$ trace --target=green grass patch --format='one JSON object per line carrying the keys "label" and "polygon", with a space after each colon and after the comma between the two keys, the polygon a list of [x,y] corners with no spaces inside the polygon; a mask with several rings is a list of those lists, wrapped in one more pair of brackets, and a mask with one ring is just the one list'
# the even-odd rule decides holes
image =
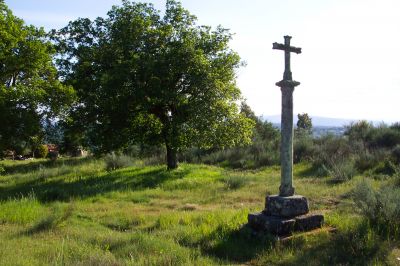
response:
{"label": "green grass patch", "polygon": [[[280,240],[268,234],[254,234],[246,225],[248,213],[263,210],[265,195],[278,193],[280,178],[280,168],[275,166],[255,170],[241,171],[205,165],[181,164],[178,169],[169,171],[163,166],[143,166],[139,164],[108,171],[103,160],[87,158],[83,159],[62,159],[52,163],[41,160],[25,162],[0,162],[5,171],[0,178],[0,265],[244,265],[377,265],[396,264],[398,253],[398,239],[380,234],[372,224],[363,218],[357,210],[352,198],[354,189],[363,177],[357,176],[345,182],[332,182],[332,177],[316,177],[310,164],[304,163],[294,166],[296,194],[302,194],[309,199],[311,209],[323,212],[326,218],[326,228],[310,233],[299,233],[286,240]],[[377,189],[394,181],[369,178],[371,188]]]}
{"label": "green grass patch", "polygon": [[47,209],[38,201],[33,193],[25,197],[11,199],[6,201],[0,202],[0,224],[9,223],[13,224],[26,225],[34,222],[41,218],[42,216],[47,214]]}

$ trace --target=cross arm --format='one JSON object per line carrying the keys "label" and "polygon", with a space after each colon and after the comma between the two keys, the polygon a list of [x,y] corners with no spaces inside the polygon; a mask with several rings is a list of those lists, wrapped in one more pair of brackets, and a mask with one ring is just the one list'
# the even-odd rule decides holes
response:
{"label": "cross arm", "polygon": [[291,46],[287,46],[283,44],[280,44],[275,42],[274,44],[273,42],[273,49],[283,50],[286,51],[293,52],[299,54],[301,53],[301,48],[299,48]]}

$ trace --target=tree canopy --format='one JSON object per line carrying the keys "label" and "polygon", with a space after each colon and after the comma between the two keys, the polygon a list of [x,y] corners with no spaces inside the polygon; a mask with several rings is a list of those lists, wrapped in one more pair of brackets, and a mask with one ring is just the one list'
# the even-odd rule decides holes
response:
{"label": "tree canopy", "polygon": [[312,120],[310,116],[306,113],[302,113],[304,114],[298,114],[298,119],[297,124],[296,133],[300,135],[311,135],[312,133]]}
{"label": "tree canopy", "polygon": [[15,149],[24,143],[29,144],[31,138],[37,138],[41,133],[41,120],[55,117],[70,101],[74,95],[72,87],[63,85],[58,79],[57,70],[52,62],[54,52],[53,45],[47,40],[44,30],[25,25],[24,21],[13,15],[4,2],[0,0],[0,150]]}
{"label": "tree canopy", "polygon": [[158,144],[162,143],[166,146],[168,168],[177,168],[176,153],[185,148],[193,146],[205,148],[231,146],[250,142],[254,122],[238,112],[237,102],[241,96],[236,83],[236,69],[241,66],[240,56],[229,48],[229,42],[232,37],[228,30],[219,27],[214,30],[207,26],[197,26],[195,17],[186,10],[177,1],[167,0],[165,13],[163,17],[151,4],[123,2],[121,6],[114,6],[108,13],[107,17],[94,20],[80,19],[69,23],[64,29],[52,32],[59,50],[58,63],[65,83],[74,87],[77,93],[78,99],[71,111],[71,119],[82,124],[92,146],[97,152],[102,153],[122,148],[130,143],[145,143]]}

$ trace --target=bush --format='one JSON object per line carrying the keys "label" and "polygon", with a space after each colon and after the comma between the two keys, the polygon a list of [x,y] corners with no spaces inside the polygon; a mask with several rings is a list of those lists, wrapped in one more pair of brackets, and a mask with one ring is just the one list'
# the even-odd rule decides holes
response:
{"label": "bush", "polygon": [[394,176],[399,171],[399,167],[389,159],[384,160],[386,161],[380,163],[379,167],[376,168],[375,171],[376,174],[382,174],[388,176]]}
{"label": "bush", "polygon": [[314,152],[312,157],[313,167],[316,171],[318,176],[330,175],[334,180],[339,181],[345,181],[351,179],[356,173],[355,163],[353,154],[359,149],[358,146],[355,150],[350,144],[349,141],[344,138],[328,135],[322,138],[315,141],[315,145]]}
{"label": "bush", "polygon": [[121,168],[132,166],[134,163],[132,158],[126,155],[117,155],[114,153],[110,153],[112,154],[108,154],[104,159],[104,160],[106,164],[106,170],[108,171],[112,171]]}
{"label": "bush", "polygon": [[49,159],[52,161],[56,161],[58,159],[59,153],[58,151],[51,151],[53,152],[49,152],[48,155]]}
{"label": "bush", "polygon": [[294,147],[294,159],[293,157],[294,163],[298,163],[302,161],[306,161],[311,159],[314,150],[313,147],[313,142],[311,138],[306,136],[303,136],[296,139],[295,138]]}
{"label": "bush", "polygon": [[350,125],[345,126],[345,132],[344,134],[349,137],[350,140],[355,141],[365,141],[368,135],[373,128],[373,124],[367,121],[363,120],[354,123],[350,123]]}
{"label": "bush", "polygon": [[392,184],[384,186],[378,189],[374,189],[369,182],[365,180],[357,185],[353,192],[353,199],[356,205],[359,209],[364,217],[366,217],[372,224],[376,225],[382,229],[389,229],[389,231],[396,231],[399,229],[400,221],[400,188]]}
{"label": "bush", "polygon": [[357,172],[353,160],[342,159],[344,160],[339,160],[335,161],[333,160],[329,162],[328,167],[327,165],[329,175],[336,181],[345,181],[349,180],[355,176]]}
{"label": "bush", "polygon": [[368,137],[367,136],[369,146],[377,148],[390,148],[395,146],[400,143],[400,131],[396,130],[397,129],[390,128],[384,125],[381,126],[370,130]]}
{"label": "bush", "polygon": [[38,158],[46,158],[48,154],[48,149],[47,145],[39,145],[36,149],[35,153],[35,157]]}
{"label": "bush", "polygon": [[394,162],[398,164],[400,164],[400,144],[397,145],[397,146],[393,148],[391,152],[391,156]]}
{"label": "bush", "polygon": [[380,162],[384,161],[387,156],[387,152],[381,149],[377,150],[370,151],[366,150],[364,151],[366,152],[361,152],[357,155],[356,156],[355,162],[355,166],[358,171],[362,172],[376,168],[380,163]]}
{"label": "bush", "polygon": [[238,189],[242,187],[248,183],[248,179],[247,179],[242,176],[230,176],[223,179],[222,180],[225,184],[225,185],[228,189],[232,189],[234,190]]}

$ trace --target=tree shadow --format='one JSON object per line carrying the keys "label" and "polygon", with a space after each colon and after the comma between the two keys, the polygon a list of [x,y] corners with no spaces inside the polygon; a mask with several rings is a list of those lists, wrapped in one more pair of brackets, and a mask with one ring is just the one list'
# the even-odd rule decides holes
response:
{"label": "tree shadow", "polygon": [[3,166],[7,174],[23,174],[38,170],[44,167],[48,169],[55,168],[57,168],[65,165],[72,166],[78,166],[84,164],[94,159],[91,157],[82,157],[80,158],[65,158],[54,161],[49,160],[45,161],[37,161],[33,160],[29,162],[21,164],[17,164],[7,165]]}
{"label": "tree shadow", "polygon": [[35,224],[31,227],[23,231],[18,236],[32,235],[48,231],[55,228],[62,223],[69,219],[72,215],[74,207],[73,204],[69,204],[67,207],[62,209],[53,207],[51,213],[47,216],[43,218],[37,223]]}
{"label": "tree shadow", "polygon": [[384,261],[390,250],[387,245],[387,241],[383,240],[379,235],[371,231],[371,228],[367,222],[362,222],[353,228],[342,231],[337,231],[319,236],[314,236],[314,239],[310,240],[303,237],[298,238],[283,244],[283,248],[296,251],[295,255],[282,260],[277,265],[371,265],[379,261]]}
{"label": "tree shadow", "polygon": [[[385,261],[389,251],[388,242],[374,232],[371,233],[371,227],[366,223],[361,223],[354,228],[343,232],[337,231],[335,233],[324,231],[318,231],[310,236],[301,233],[288,240],[277,240],[277,238],[267,233],[255,235],[247,225],[238,230],[226,234],[222,233],[223,227],[216,229],[205,241],[208,243],[217,240],[217,244],[202,247],[202,251],[209,256],[214,257],[228,264],[237,264],[248,263],[256,259],[258,264],[267,265],[369,265],[377,261]],[[280,258],[277,262],[276,255]]]}
{"label": "tree shadow", "polygon": [[322,177],[320,171],[320,167],[313,165],[310,166],[304,169],[296,171],[295,175],[297,176],[295,177],[306,178],[311,178],[309,177],[318,178],[323,178],[323,175]]}
{"label": "tree shadow", "polygon": [[132,190],[151,188],[155,188],[167,180],[179,179],[187,175],[189,170],[185,170],[169,171],[163,168],[157,168],[143,173],[141,168],[129,168],[104,174],[96,175],[79,179],[75,179],[71,182],[68,180],[53,180],[37,179],[7,187],[0,188],[0,200],[6,200],[18,196],[27,196],[33,192],[36,198],[41,202],[64,201],[68,201],[72,198],[85,198],[113,191]]}
{"label": "tree shadow", "polygon": [[276,237],[267,233],[257,234],[252,230],[248,224],[246,224],[239,229],[228,233],[224,232],[224,226],[217,227],[204,241],[209,242],[215,241],[216,238],[219,241],[214,245],[206,246],[202,248],[203,252],[208,255],[219,259],[229,264],[234,263],[245,263],[257,257],[261,252],[265,252],[267,250],[271,250],[275,245],[277,241]]}

